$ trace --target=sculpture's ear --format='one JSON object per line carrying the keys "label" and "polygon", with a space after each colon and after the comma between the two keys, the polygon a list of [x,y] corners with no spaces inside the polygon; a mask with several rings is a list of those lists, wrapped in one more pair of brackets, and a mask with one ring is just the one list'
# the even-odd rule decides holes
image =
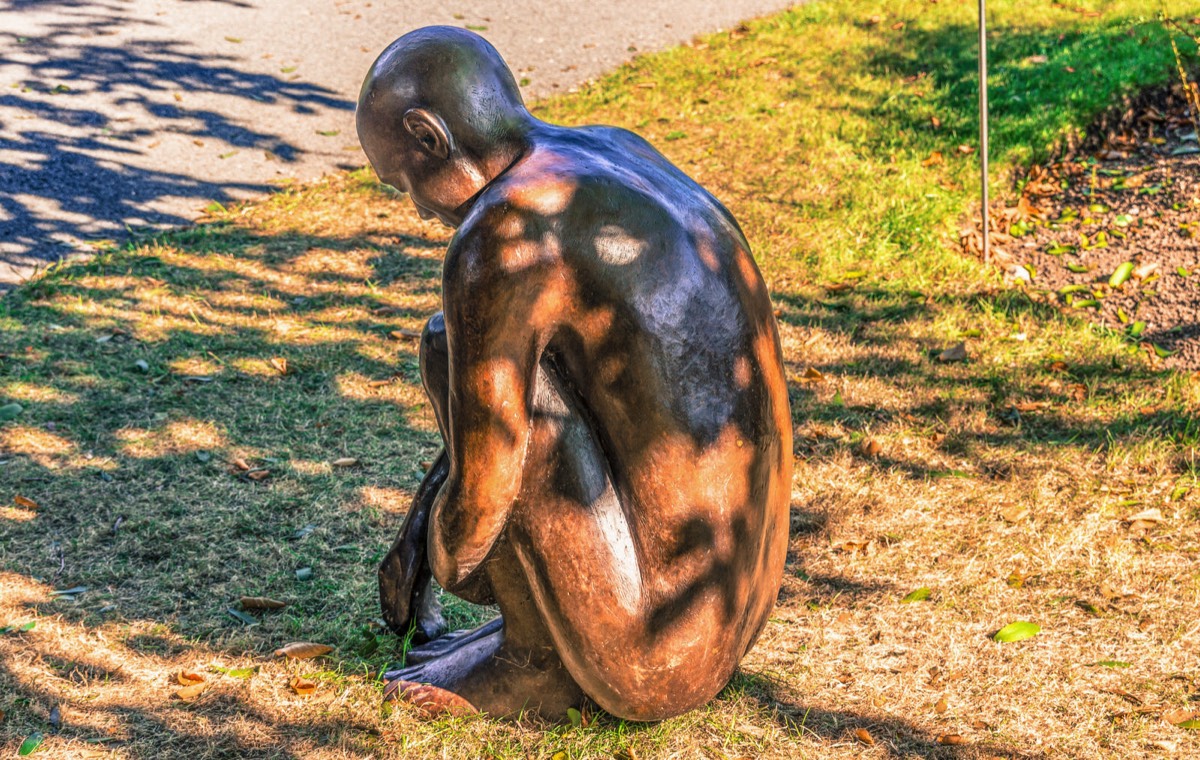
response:
{"label": "sculpture's ear", "polygon": [[442,160],[447,159],[453,148],[452,137],[441,118],[428,110],[420,108],[412,108],[403,114],[402,121],[405,128],[418,142],[426,152]]}

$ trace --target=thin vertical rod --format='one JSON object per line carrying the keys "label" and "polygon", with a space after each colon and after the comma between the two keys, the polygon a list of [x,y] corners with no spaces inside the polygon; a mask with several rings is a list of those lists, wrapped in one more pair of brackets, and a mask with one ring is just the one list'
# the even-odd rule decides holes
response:
{"label": "thin vertical rod", "polygon": [[988,157],[989,153],[988,140],[987,55],[986,20],[986,0],[979,0],[979,77],[980,83],[979,94],[980,144],[981,174],[982,223],[982,250],[985,263],[990,262],[989,225]]}

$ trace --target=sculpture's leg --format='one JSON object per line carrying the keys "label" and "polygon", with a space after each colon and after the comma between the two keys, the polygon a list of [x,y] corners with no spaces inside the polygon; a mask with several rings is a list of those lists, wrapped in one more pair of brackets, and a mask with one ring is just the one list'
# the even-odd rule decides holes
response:
{"label": "sculpture's leg", "polygon": [[412,702],[430,714],[480,711],[497,716],[538,715],[560,719],[568,708],[580,705],[584,695],[563,664],[533,602],[523,570],[507,544],[498,546],[486,569],[502,615],[444,646],[443,639],[412,651],[419,663],[384,675],[388,682],[384,698],[397,698]]}
{"label": "sculpture's leg", "polygon": [[[415,703],[429,713],[450,712],[477,709],[493,715],[537,714],[556,719],[583,700],[583,693],[560,659],[533,595],[525,567],[508,537],[502,537],[484,567],[485,584],[503,616],[469,632],[452,635],[410,651],[406,667],[387,673],[387,696]],[[521,499],[542,511],[546,520],[556,521],[560,502],[569,497],[560,492],[564,478],[570,480],[583,468],[593,475],[606,472],[599,448],[591,443],[591,434],[582,418],[567,409],[543,370],[540,374],[535,404],[538,408]],[[584,464],[564,460],[587,459]]]}
{"label": "sculpture's leg", "polygon": [[[755,540],[738,532],[751,518],[735,488],[718,478],[708,485],[719,496],[713,500],[729,514],[706,514],[689,502],[690,518],[638,523],[638,511],[624,504],[599,438],[571,387],[557,379],[552,363],[543,363],[533,396],[534,412],[520,494],[506,530],[482,569],[504,618],[454,641],[415,650],[412,666],[389,673],[388,696],[410,700],[430,712],[478,709],[498,716],[530,711],[555,719],[586,695],[615,716],[652,721],[685,711],[710,699],[727,681],[774,601],[764,597],[746,611],[744,579],[752,575],[758,552],[745,549]],[[694,459],[686,458],[659,476],[662,489],[677,489],[694,477]],[[724,444],[733,453],[719,452],[732,460],[742,448],[732,439]]]}

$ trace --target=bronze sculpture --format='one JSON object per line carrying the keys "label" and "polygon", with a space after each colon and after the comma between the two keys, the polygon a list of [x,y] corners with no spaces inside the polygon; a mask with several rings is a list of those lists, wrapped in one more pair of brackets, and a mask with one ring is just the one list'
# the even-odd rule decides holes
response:
{"label": "bronze sculpture", "polygon": [[[490,43],[463,29],[431,26],[405,35],[383,51],[364,82],[357,115],[360,142],[382,181],[408,193],[421,215],[458,228],[445,256],[442,313],[429,319],[420,344],[421,373],[445,446],[420,488],[380,572],[381,601],[390,627],[430,640],[410,651],[405,667],[388,673],[386,695],[415,702],[430,713],[465,710],[560,717],[586,695],[613,715],[635,720],[658,720],[698,707],[719,692],[763,628],[778,593],[786,554],[792,465],[791,419],[778,335],[768,293],[737,222],[717,200],[636,135],[611,127],[566,128],[542,123],[526,110],[511,72]],[[473,602],[498,605],[502,616],[476,629],[445,635],[430,577],[451,593]]]}

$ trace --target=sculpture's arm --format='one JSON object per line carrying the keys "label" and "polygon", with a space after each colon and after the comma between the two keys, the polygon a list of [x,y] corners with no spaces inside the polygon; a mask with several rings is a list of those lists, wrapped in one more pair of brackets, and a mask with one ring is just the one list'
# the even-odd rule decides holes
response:
{"label": "sculpture's arm", "polygon": [[532,392],[547,325],[555,321],[555,306],[544,299],[547,277],[546,267],[537,264],[514,273],[507,271],[500,247],[506,243],[484,233],[463,231],[452,243],[446,259],[443,293],[449,356],[449,474],[433,506],[428,552],[435,578],[449,591],[468,587],[506,525],[520,488],[530,429]]}

